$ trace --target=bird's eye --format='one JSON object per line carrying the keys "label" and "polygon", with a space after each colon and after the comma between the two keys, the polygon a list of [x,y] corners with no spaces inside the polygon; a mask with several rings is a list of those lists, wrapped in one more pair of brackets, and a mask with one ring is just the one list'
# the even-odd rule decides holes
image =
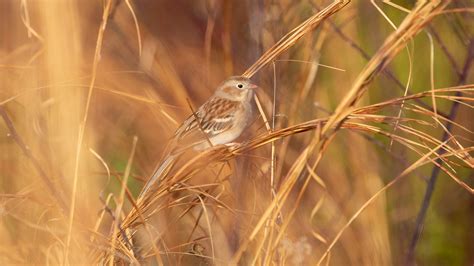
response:
{"label": "bird's eye", "polygon": [[243,84],[238,84],[237,87],[239,88],[243,88]]}

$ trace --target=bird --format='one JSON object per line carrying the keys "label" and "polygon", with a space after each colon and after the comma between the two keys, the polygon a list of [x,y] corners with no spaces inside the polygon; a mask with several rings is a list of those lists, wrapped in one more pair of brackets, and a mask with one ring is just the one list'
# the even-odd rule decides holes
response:
{"label": "bird", "polygon": [[176,157],[184,151],[191,149],[197,151],[201,151],[217,145],[222,145],[229,144],[239,137],[243,132],[251,123],[253,116],[253,110],[252,101],[257,85],[253,84],[249,78],[241,76],[231,76],[219,85],[212,96],[205,102],[193,113],[177,128],[170,144],[171,147],[165,158],[144,186],[138,197],[140,200],[159,180],[163,172],[169,167]]}

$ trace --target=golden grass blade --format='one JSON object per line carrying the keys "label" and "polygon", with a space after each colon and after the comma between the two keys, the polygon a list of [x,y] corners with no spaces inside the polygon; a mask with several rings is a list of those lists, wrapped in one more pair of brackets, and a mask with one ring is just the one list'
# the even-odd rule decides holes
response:
{"label": "golden grass blade", "polygon": [[76,198],[81,153],[85,129],[89,112],[90,105],[96,78],[99,61],[101,53],[103,38],[105,30],[107,25],[108,17],[110,12],[112,1],[108,0],[105,5],[103,12],[101,25],[98,31],[96,46],[92,70],[92,76],[89,87],[83,120],[79,127],[78,137],[76,151],[76,156],[72,189],[71,198],[69,217],[68,226],[68,233],[66,242],[65,253],[65,261],[67,265],[69,262],[69,257],[70,247],[72,236],[73,225],[75,212]]}
{"label": "golden grass blade", "polygon": [[[132,147],[127,163],[125,170],[124,175],[121,186],[120,194],[117,200],[117,205],[115,211],[115,216],[117,220],[114,223],[113,231],[113,235],[117,235],[120,229],[121,231],[120,225],[120,219],[124,202],[125,193],[128,181],[130,174],[132,164],[135,154],[136,147],[138,139],[135,135],[133,141]],[[112,240],[109,264],[113,265],[114,261],[113,254],[115,254],[115,248],[116,250],[115,244],[116,238],[113,238]]]}
{"label": "golden grass blade", "polygon": [[437,147],[433,149],[428,153],[427,153],[407,168],[399,175],[396,177],[376,193],[359,208],[356,212],[343,227],[339,231],[331,242],[322,256],[319,260],[317,264],[319,266],[324,260],[328,255],[343,233],[361,213],[363,211],[379,196],[395,184],[402,178],[406,176],[418,167],[442,146],[448,142],[444,142]]}
{"label": "golden grass blade", "polygon": [[295,28],[283,37],[274,45],[269,49],[249,68],[241,76],[247,77],[251,77],[262,68],[269,64],[269,63],[273,61],[280,55],[296,43],[299,39],[319,25],[325,19],[337,12],[350,2],[350,0],[335,0],[335,1],[322,10],[316,14],[312,16]]}
{"label": "golden grass blade", "polygon": [[140,29],[137,17],[130,2],[130,0],[125,0],[127,7],[132,15],[134,22],[137,34],[138,48],[139,57],[141,57],[142,53],[142,43],[141,39]]}
{"label": "golden grass blade", "polygon": [[325,134],[332,128],[337,126],[351,111],[356,102],[362,95],[366,91],[367,87],[379,72],[385,68],[388,64],[410,39],[420,32],[429,21],[434,18],[433,14],[442,10],[447,6],[450,1],[419,1],[413,10],[409,13],[405,19],[400,25],[397,30],[388,37],[383,45],[367,64],[354,82],[352,87],[341,101],[328,122],[323,128],[322,133]]}
{"label": "golden grass blade", "polygon": [[[474,193],[470,173],[474,166],[471,114],[474,110],[474,85],[450,86],[471,83],[474,52],[469,20],[473,12],[469,0],[422,0],[400,4],[387,0],[360,1],[343,10],[350,0],[290,1],[190,1],[185,4],[171,1],[105,0],[84,5],[78,0],[68,2],[19,0],[17,5],[0,1],[0,15],[9,27],[0,29],[0,111],[6,123],[0,126],[0,211],[0,264],[121,264],[194,265],[203,262],[217,264],[299,265],[334,264],[400,264],[401,251],[393,248],[408,236],[392,229],[411,220],[418,206],[411,204],[392,204],[416,201],[426,168],[445,182],[437,188],[444,201],[433,201],[431,211],[456,213],[456,217],[470,222],[471,215],[466,204]],[[186,98],[196,107],[212,93],[209,85],[244,68],[246,77],[259,77],[259,96],[255,100],[263,121],[256,119],[236,144],[220,145],[205,151],[190,151],[170,164],[159,184],[143,197],[135,195],[160,156],[167,151],[170,135],[188,113]],[[414,255],[422,265],[447,251],[457,261],[466,263],[467,249],[441,248]],[[415,232],[425,224],[424,234],[429,235],[440,225],[448,228],[454,224],[447,220],[433,222],[428,215],[425,223],[417,220]],[[383,177],[389,172],[412,177],[398,189]],[[463,242],[464,227],[441,237]],[[422,241],[436,246],[437,241],[424,237]],[[315,2],[328,4],[322,11]],[[128,142],[135,134],[141,141]]]}

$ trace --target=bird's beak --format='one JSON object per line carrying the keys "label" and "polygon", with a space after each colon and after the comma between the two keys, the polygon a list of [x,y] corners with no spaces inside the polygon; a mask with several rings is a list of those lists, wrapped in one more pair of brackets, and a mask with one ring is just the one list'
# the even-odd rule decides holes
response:
{"label": "bird's beak", "polygon": [[254,89],[258,88],[258,86],[254,84],[250,84],[249,87],[249,89]]}

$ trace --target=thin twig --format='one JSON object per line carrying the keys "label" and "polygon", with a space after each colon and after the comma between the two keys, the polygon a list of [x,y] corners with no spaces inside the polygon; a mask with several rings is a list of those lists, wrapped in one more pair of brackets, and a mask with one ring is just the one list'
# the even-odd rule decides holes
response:
{"label": "thin twig", "polygon": [[[117,235],[117,232],[119,232],[123,235],[125,240],[128,245],[130,242],[121,226],[120,220],[118,220],[121,214],[124,203],[125,194],[133,160],[135,155],[136,145],[137,145],[138,137],[134,135],[132,149],[129,156],[125,170],[121,185],[121,190],[119,196],[116,200],[117,202],[117,206],[115,210],[115,215],[114,215],[117,220],[114,222],[113,235]],[[115,249],[115,242],[116,238],[112,238],[111,249],[110,256],[113,257]],[[114,260],[112,257],[109,261],[109,265],[113,265]]]}
{"label": "thin twig", "polygon": [[[372,57],[354,41],[348,36],[328,17],[327,22],[338,36],[347,43],[362,56],[365,60],[369,61]],[[395,75],[393,72],[388,69],[383,69],[382,74],[384,75],[390,80],[394,82],[395,84],[400,90],[405,91],[406,87]],[[428,104],[418,99],[414,100],[420,105],[430,110],[433,110]],[[319,7],[315,4],[313,2],[313,6],[319,11]],[[444,116],[448,115],[443,113],[438,110],[438,114],[439,113]],[[410,89],[407,94],[413,94]]]}
{"label": "thin twig", "polygon": [[[421,207],[417,216],[415,229],[411,240],[406,259],[406,265],[415,265],[415,250],[421,235],[427,211],[429,206],[439,173],[440,173],[441,167],[435,166],[432,170],[430,178],[427,185]],[[470,69],[472,65],[472,61],[474,60],[474,39],[471,38],[470,45],[463,69],[460,75],[458,84],[461,85],[465,84]],[[446,141],[449,137],[450,132],[453,125],[451,121],[455,120],[459,106],[459,102],[455,101],[453,104],[449,113],[445,131],[442,137],[442,142]],[[437,151],[440,156],[445,153],[445,150],[441,149]],[[439,158],[435,161],[440,165],[444,162]],[[456,92],[456,97],[461,96],[461,92]]]}
{"label": "thin twig", "polygon": [[449,51],[448,49],[437,32],[433,26],[429,25],[427,26],[429,32],[434,38],[440,47],[443,52],[446,56],[452,67],[455,71],[458,76],[461,76],[462,74],[459,67],[456,62],[453,55]]}
{"label": "thin twig", "polygon": [[284,36],[268,50],[250,67],[242,74],[242,76],[250,78],[262,68],[274,60],[285,51],[291,47],[302,37],[307,33],[311,31],[316,27],[323,21],[341,9],[348,4],[351,0],[334,0],[333,2],[319,12],[309,18],[303,22],[291,31]]}
{"label": "thin twig", "polygon": [[5,122],[8,129],[12,138],[17,144],[26,156],[32,163],[39,175],[50,191],[51,194],[55,197],[59,204],[63,212],[67,213],[68,208],[64,200],[61,196],[62,194],[59,193],[51,180],[48,176],[43,168],[42,168],[40,163],[32,153],[30,148],[26,144],[16,130],[13,123],[5,109],[1,104],[0,107],[0,114]]}
{"label": "thin twig", "polygon": [[319,266],[324,260],[326,258],[333,247],[341,237],[343,233],[364,210],[376,199],[383,193],[393,186],[395,184],[400,181],[404,177],[405,177],[410,173],[417,169],[419,164],[421,164],[427,161],[433,160],[430,158],[432,154],[436,154],[436,151],[446,144],[447,140],[446,142],[440,144],[432,150],[422,156],[422,157],[412,164],[401,173],[379,190],[372,196],[362,205],[342,228],[330,243],[326,250],[323,254],[319,260],[317,264]]}
{"label": "thin twig", "polygon": [[82,123],[79,126],[78,138],[76,150],[76,155],[74,169],[73,183],[71,195],[71,200],[69,212],[68,231],[65,248],[65,255],[64,257],[67,263],[68,261],[70,245],[72,237],[72,229],[74,220],[76,200],[77,187],[80,163],[80,159],[81,155],[82,147],[87,120],[93,92],[96,79],[98,65],[100,60],[103,38],[104,34],[107,24],[111,8],[112,2],[114,1],[110,0],[106,2],[102,16],[102,21],[98,32],[93,64],[92,69],[92,75],[88,91],[84,115]]}

